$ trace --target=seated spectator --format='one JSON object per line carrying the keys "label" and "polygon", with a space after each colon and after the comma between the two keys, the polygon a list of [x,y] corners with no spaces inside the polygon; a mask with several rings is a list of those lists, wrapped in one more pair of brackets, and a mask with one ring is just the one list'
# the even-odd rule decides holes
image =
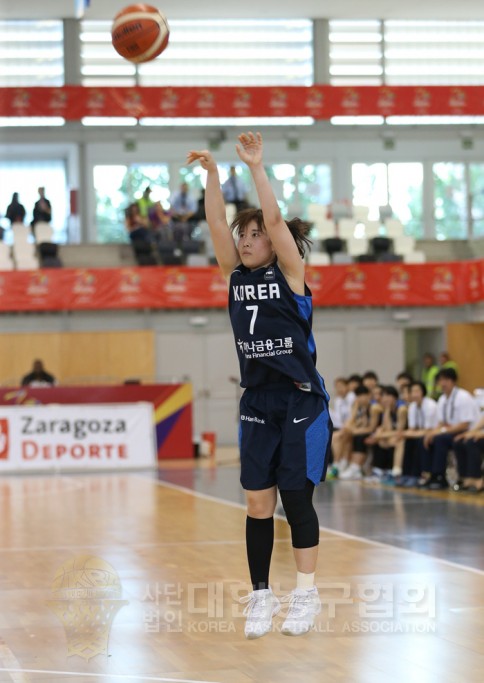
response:
{"label": "seated spectator", "polygon": [[382,399],[383,413],[380,425],[366,442],[373,445],[372,475],[382,479],[385,483],[394,484],[394,478],[400,475],[402,471],[403,449],[403,442],[402,433],[407,424],[407,405],[399,402],[399,395],[396,387],[390,386],[383,386]]}
{"label": "seated spectator", "polygon": [[439,371],[439,367],[436,362],[434,355],[428,352],[423,355],[422,363],[423,361],[423,368],[421,372],[421,381],[425,384],[427,397],[437,399],[439,394],[436,384],[436,377]]}
{"label": "seated spectator", "polygon": [[398,391],[399,397],[399,402],[405,402],[405,398],[401,394],[406,392],[406,388],[408,389],[413,382],[413,378],[411,374],[405,371],[398,373],[395,381],[396,387]]}
{"label": "seated spectator", "polygon": [[349,434],[342,429],[351,416],[351,408],[355,399],[355,393],[349,390],[349,382],[344,378],[340,377],[335,380],[334,385],[336,395],[332,403],[330,411],[334,429],[332,443],[333,462],[329,473],[328,478],[333,478],[338,476],[340,470],[343,471],[347,466],[350,453],[349,448],[352,440],[348,438]]}
{"label": "seated spectator", "polygon": [[423,450],[423,439],[427,432],[436,428],[438,423],[437,404],[435,400],[427,396],[426,386],[423,382],[415,381],[410,388],[410,404],[408,410],[408,428],[401,433],[404,438],[404,450],[401,476],[397,478],[395,484],[407,488],[417,486],[422,474]]}
{"label": "seated spectator", "polygon": [[350,445],[351,453],[349,464],[347,468],[339,475],[342,480],[362,479],[362,468],[367,458],[370,445],[367,441],[372,433],[374,433],[380,422],[382,413],[382,407],[377,403],[371,403],[371,393],[367,386],[362,385],[355,390],[355,400],[353,404],[350,418],[343,428],[348,434],[351,441]]}
{"label": "seated spectator", "polygon": [[358,374],[354,374],[350,375],[348,379],[348,385],[349,391],[353,392],[354,393],[356,388],[362,384],[362,377]]}
{"label": "seated spectator", "polygon": [[362,377],[362,384],[367,387],[371,392],[378,383],[379,380],[377,375],[374,371],[370,370],[364,373]]}
{"label": "seated spectator", "polygon": [[21,381],[21,386],[40,387],[46,387],[55,385],[56,382],[55,377],[46,371],[41,360],[34,360],[32,371],[23,377]]}
{"label": "seated spectator", "polygon": [[477,493],[484,491],[482,469],[482,460],[484,453],[484,414],[471,429],[456,436],[454,440],[454,451],[457,459],[459,479],[453,490]]}
{"label": "seated spectator", "polygon": [[468,431],[478,418],[478,406],[471,394],[467,391],[457,386],[458,375],[452,367],[440,369],[436,379],[443,394],[438,401],[438,424],[437,428],[428,432],[424,438],[424,446],[425,446],[423,471],[429,474],[420,486],[429,490],[446,490],[449,485],[446,477],[447,459],[449,452],[453,449],[455,437],[459,434]]}
{"label": "seated spectator", "polygon": [[194,217],[197,211],[197,202],[189,193],[189,185],[185,182],[181,184],[179,192],[176,193],[171,200],[171,213],[172,221],[179,223],[187,223],[194,220]]}
{"label": "seated spectator", "polygon": [[141,216],[138,204],[136,203],[131,203],[125,211],[125,224],[128,231],[131,242],[152,242],[152,233],[148,226],[149,226],[148,218]]}

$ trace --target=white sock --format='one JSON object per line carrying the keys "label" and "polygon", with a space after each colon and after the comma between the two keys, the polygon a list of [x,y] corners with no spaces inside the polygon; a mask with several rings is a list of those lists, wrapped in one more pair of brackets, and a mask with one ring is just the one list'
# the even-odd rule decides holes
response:
{"label": "white sock", "polygon": [[396,466],[392,468],[391,474],[395,477],[397,477],[402,475],[402,468],[397,466]]}
{"label": "white sock", "polygon": [[348,466],[348,462],[346,458],[341,458],[335,465],[339,472],[340,472],[344,471],[347,467]]}
{"label": "white sock", "polygon": [[297,589],[310,590],[314,587],[314,581],[315,573],[304,573],[297,571]]}

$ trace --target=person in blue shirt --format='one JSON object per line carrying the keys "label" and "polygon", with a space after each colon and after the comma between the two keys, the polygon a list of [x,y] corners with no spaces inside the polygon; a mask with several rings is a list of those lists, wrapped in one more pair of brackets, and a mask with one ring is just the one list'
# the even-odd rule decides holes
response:
{"label": "person in blue shirt", "polygon": [[226,182],[222,186],[222,192],[226,203],[231,203],[235,204],[237,212],[242,210],[248,207],[247,198],[247,189],[245,184],[241,177],[237,175],[236,166],[230,166],[229,177]]}
{"label": "person in blue shirt", "polygon": [[307,236],[308,226],[298,218],[286,222],[282,216],[263,164],[263,143],[261,134],[246,133],[240,136],[236,150],[240,159],[249,167],[256,189],[261,209],[245,209],[237,215],[231,227],[228,226],[217,166],[208,150],[188,152],[188,163],[198,160],[207,172],[206,197],[206,213],[217,260],[229,287],[229,310],[241,372],[241,385],[245,390],[240,403],[239,439],[241,459],[241,481],[247,500],[246,538],[248,562],[253,590],[245,599],[247,619],[245,633],[248,638],[258,638],[272,629],[272,618],[280,609],[279,601],[270,588],[269,573],[274,537],[274,515],[278,488],[290,528],[297,570],[296,587],[287,598],[289,609],[281,630],[287,635],[298,635],[310,631],[321,606],[314,580],[318,553],[319,523],[312,501],[314,487],[325,478],[330,449],[332,428],[328,407],[329,397],[316,367],[316,349],[311,329],[312,317],[311,293],[305,283],[304,251],[309,242]]}

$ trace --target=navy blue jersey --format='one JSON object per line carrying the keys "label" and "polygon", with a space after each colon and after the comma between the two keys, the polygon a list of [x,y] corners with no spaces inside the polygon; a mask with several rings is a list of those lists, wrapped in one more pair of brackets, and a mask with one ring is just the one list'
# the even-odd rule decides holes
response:
{"label": "navy blue jersey", "polygon": [[283,382],[296,382],[301,389],[322,395],[329,400],[323,381],[316,369],[316,349],[311,329],[312,323],[312,299],[310,289],[305,285],[305,295],[294,294],[277,264],[251,271],[241,264],[231,274],[229,286],[229,311],[239,359],[242,388],[254,387]]}

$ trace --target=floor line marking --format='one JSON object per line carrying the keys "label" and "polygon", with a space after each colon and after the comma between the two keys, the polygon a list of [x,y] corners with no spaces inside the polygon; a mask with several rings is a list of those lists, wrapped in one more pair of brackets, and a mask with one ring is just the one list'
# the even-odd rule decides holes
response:
{"label": "floor line marking", "polygon": [[152,681],[164,683],[220,683],[213,681],[206,681],[182,678],[174,678],[133,675],[108,673],[89,673],[66,671],[61,671],[37,669],[24,669],[0,668],[0,672],[13,673],[24,673],[57,675],[70,676],[100,678],[114,678],[127,680],[144,681]]}
{"label": "floor line marking", "polygon": [[[374,540],[321,526],[318,527],[322,531],[349,539],[362,542],[379,547],[390,548],[406,553],[410,553],[417,556],[436,561],[461,570],[466,570],[484,577],[484,571],[479,569],[422,553],[386,543]],[[202,498],[209,501],[221,503],[239,509],[246,509],[245,505],[241,503],[237,503],[223,499],[179,485],[155,479],[150,479],[141,475],[133,475],[139,478],[159,485]],[[286,520],[285,516],[275,513],[274,518]]]}

